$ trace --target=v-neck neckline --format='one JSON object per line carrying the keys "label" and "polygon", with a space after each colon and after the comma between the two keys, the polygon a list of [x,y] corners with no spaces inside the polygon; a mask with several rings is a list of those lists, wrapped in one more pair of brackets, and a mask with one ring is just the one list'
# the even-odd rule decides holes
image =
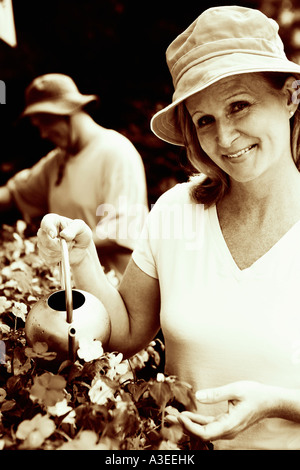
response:
{"label": "v-neck neckline", "polygon": [[250,265],[246,268],[240,268],[237,264],[233,257],[231,252],[226,242],[221,228],[217,211],[216,204],[208,209],[209,215],[210,223],[213,229],[212,232],[218,247],[219,251],[221,250],[224,261],[231,269],[237,278],[245,277],[257,271],[258,267],[265,263],[268,258],[272,255],[274,251],[280,249],[281,245],[284,244],[300,223],[300,220],[294,223],[290,229],[286,232],[283,235],[274,245],[261,256]]}

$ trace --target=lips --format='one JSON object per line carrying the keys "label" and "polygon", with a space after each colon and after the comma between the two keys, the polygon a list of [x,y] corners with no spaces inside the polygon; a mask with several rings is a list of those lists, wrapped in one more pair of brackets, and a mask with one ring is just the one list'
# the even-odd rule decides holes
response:
{"label": "lips", "polygon": [[238,151],[238,152],[231,154],[223,155],[223,157],[226,157],[232,159],[241,157],[243,155],[248,152],[257,145],[255,144],[254,144]]}

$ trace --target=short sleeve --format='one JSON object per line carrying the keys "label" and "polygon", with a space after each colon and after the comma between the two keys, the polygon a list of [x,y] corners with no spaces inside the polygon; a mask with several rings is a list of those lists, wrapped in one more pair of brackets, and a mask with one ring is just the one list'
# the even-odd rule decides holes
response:
{"label": "short sleeve", "polygon": [[140,236],[136,246],[132,254],[132,257],[137,266],[144,272],[150,276],[156,279],[158,278],[156,263],[151,245],[151,240],[149,234],[149,225],[152,221],[152,214],[150,213],[147,218]]}
{"label": "short sleeve", "polygon": [[[186,182],[176,185],[172,188],[160,196],[148,215],[137,244],[132,255],[133,259],[139,268],[151,277],[160,278],[166,267],[172,265],[171,261],[178,249],[180,243],[185,247],[193,240],[194,232],[194,227],[192,223],[195,218],[195,209],[196,205],[191,203],[189,192],[189,186]],[[184,230],[185,222],[190,219],[191,234]]]}

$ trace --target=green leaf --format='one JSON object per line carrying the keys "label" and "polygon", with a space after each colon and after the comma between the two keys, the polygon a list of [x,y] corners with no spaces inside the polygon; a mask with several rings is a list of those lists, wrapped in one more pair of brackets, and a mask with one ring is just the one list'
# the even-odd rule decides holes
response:
{"label": "green leaf", "polygon": [[146,381],[142,380],[137,382],[128,384],[127,387],[128,390],[131,395],[132,393],[133,400],[136,402],[138,402],[140,398],[147,389],[148,388],[148,384]]}
{"label": "green leaf", "polygon": [[152,397],[160,408],[161,411],[166,405],[173,397],[174,396],[170,386],[169,382],[158,382],[154,381],[149,387],[149,392]]}
{"label": "green leaf", "polygon": [[194,396],[194,392],[192,390],[190,386],[189,388],[186,384],[178,382],[172,382],[170,385],[176,401],[180,402],[179,403],[183,404],[186,409],[191,410],[196,409],[196,401]]}

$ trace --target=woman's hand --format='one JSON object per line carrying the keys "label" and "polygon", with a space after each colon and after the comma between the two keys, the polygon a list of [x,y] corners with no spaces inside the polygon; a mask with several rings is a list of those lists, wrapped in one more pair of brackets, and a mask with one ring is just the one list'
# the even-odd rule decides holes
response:
{"label": "woman's hand", "polygon": [[199,402],[207,404],[211,404],[224,401],[228,401],[228,411],[215,417],[211,416],[205,416],[191,412],[182,412],[177,419],[184,427],[189,432],[201,438],[206,441],[212,441],[218,439],[232,439],[239,433],[264,418],[273,416],[274,411],[278,406],[277,388],[250,381],[241,381],[213,389],[201,390],[196,393],[196,397]]}
{"label": "woman's hand", "polygon": [[61,259],[61,251],[60,238],[64,238],[68,242],[70,255],[70,265],[79,264],[86,255],[86,251],[92,242],[92,231],[81,219],[72,219],[54,214],[47,214],[42,220],[40,228],[37,232],[39,253],[46,263],[50,265],[57,264]]}

